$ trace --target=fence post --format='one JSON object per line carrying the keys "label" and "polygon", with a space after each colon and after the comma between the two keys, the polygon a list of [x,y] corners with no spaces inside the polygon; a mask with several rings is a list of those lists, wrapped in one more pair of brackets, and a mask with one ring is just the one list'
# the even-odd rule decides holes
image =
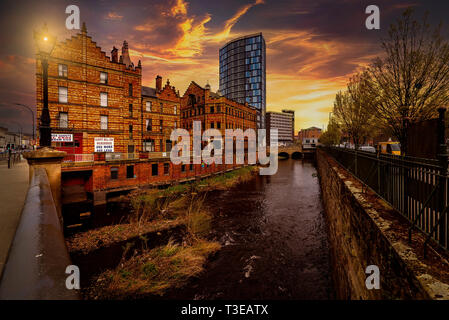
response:
{"label": "fence post", "polygon": [[377,188],[376,192],[380,195],[381,195],[381,183],[380,160],[380,151],[376,150],[377,168]]}
{"label": "fence post", "polygon": [[[446,184],[447,180],[448,160],[447,147],[445,139],[445,116],[446,108],[438,108],[439,115],[438,126],[438,137],[439,151],[438,156],[440,168],[440,175],[439,179],[440,181],[438,197],[439,205],[439,210],[440,214],[442,214],[447,204],[446,197]],[[443,215],[445,216],[440,216],[439,225],[440,226],[439,233],[439,242],[444,248],[446,245],[447,229],[447,214]]]}

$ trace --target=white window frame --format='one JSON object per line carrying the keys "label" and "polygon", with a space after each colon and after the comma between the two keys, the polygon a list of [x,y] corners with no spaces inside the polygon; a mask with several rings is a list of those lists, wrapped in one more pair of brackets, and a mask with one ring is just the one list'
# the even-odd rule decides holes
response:
{"label": "white window frame", "polygon": [[59,103],[68,103],[68,88],[63,86],[59,86],[58,89],[58,99]]}
{"label": "white window frame", "polygon": [[58,64],[58,76],[61,77],[67,78],[68,76],[68,66],[64,64]]}
{"label": "white window frame", "polygon": [[[109,83],[108,82],[108,73],[106,72],[100,72],[100,83],[105,84]],[[104,79],[102,79],[102,75],[105,75]]]}
{"label": "white window frame", "polygon": [[108,116],[106,115],[101,115],[100,118],[100,126],[101,130],[107,130],[108,128]]}
{"label": "white window frame", "polygon": [[151,112],[152,104],[152,102],[150,101],[146,101],[146,110],[147,112]]}
{"label": "white window frame", "polygon": [[[59,128],[68,128],[68,113],[66,112],[59,112]],[[63,117],[61,116],[65,116],[65,120]]]}
{"label": "white window frame", "polygon": [[108,105],[108,93],[106,92],[100,92],[100,106],[105,107],[109,106]]}

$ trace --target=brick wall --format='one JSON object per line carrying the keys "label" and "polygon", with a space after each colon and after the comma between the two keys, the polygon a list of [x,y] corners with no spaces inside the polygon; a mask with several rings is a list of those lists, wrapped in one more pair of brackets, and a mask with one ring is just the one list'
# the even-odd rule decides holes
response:
{"label": "brick wall", "polygon": [[[342,299],[449,299],[449,271],[445,262],[439,255],[433,255],[425,260],[423,256],[422,245],[425,239],[424,235],[418,232],[414,232],[413,241],[410,245],[407,238],[409,222],[369,190],[364,194],[361,189],[362,185],[348,172],[341,167],[321,150],[317,150],[317,162],[327,223],[331,253],[332,274],[336,291],[337,298]],[[365,285],[366,275],[365,270],[368,265],[378,265],[380,272],[380,290],[368,290]]]}

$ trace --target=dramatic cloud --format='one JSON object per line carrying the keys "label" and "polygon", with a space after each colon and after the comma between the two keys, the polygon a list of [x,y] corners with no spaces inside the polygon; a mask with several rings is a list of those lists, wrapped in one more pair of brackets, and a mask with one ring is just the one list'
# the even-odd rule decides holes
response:
{"label": "dramatic cloud", "polygon": [[[344,88],[348,78],[365,66],[375,57],[382,54],[379,39],[386,35],[389,24],[397,18],[405,8],[412,6],[417,10],[418,19],[425,9],[430,11],[431,24],[435,25],[446,18],[448,3],[426,2],[422,0],[377,1],[381,14],[381,30],[366,30],[365,25],[365,8],[369,3],[364,1],[294,0],[277,1],[271,0],[234,0],[222,1],[200,0],[195,1],[177,0],[128,0],[95,1],[79,0],[82,20],[86,22],[89,34],[106,53],[110,52],[112,46],[120,47],[124,40],[128,40],[132,61],[142,60],[144,85],[154,86],[154,79],[158,74],[169,80],[183,94],[191,80],[203,85],[209,82],[214,90],[218,90],[218,52],[221,46],[232,39],[247,34],[262,32],[267,43],[267,110],[292,109],[296,111],[296,129],[315,125],[321,127],[326,124],[336,92]],[[35,72],[32,30],[47,20],[49,27],[60,40],[70,37],[73,33],[65,29],[65,2],[49,0],[34,2],[22,0],[5,0],[0,3],[0,28],[11,31],[4,35],[4,45],[0,49],[0,94],[2,99],[0,110],[1,122],[8,122],[8,117],[17,116],[18,109],[11,106],[16,102],[35,105]],[[30,125],[29,120],[23,118],[24,123]],[[442,32],[449,34],[447,27]]]}

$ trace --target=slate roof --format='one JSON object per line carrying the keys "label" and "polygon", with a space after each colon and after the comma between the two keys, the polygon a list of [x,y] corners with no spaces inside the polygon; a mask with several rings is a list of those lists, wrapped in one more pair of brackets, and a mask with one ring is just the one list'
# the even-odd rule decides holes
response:
{"label": "slate roof", "polygon": [[143,86],[142,87],[141,93],[143,95],[141,96],[156,97],[156,89],[154,88]]}

